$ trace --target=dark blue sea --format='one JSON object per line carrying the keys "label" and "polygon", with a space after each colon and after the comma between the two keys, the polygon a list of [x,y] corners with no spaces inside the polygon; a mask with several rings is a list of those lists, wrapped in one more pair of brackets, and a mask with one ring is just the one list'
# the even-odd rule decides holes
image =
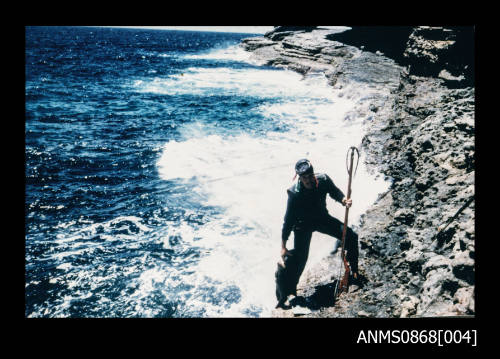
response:
{"label": "dark blue sea", "polygon": [[[322,74],[312,74],[305,78],[295,72],[261,65],[239,46],[241,39],[258,35],[246,34],[89,27],[25,27],[25,317],[268,317],[274,305],[274,272],[280,249],[280,234],[286,202],[286,190],[292,183],[294,163],[300,158],[309,157],[319,172],[328,172],[339,187],[345,190],[347,178],[344,166],[346,149],[361,142],[363,126],[355,121],[345,122],[369,90],[355,84],[349,91],[332,89]],[[332,239],[319,236],[311,250],[311,266],[334,246]],[[381,190],[369,195],[353,216],[360,215]],[[342,216],[342,206],[329,203],[332,214]],[[363,178],[380,187],[385,187],[367,174]]]}

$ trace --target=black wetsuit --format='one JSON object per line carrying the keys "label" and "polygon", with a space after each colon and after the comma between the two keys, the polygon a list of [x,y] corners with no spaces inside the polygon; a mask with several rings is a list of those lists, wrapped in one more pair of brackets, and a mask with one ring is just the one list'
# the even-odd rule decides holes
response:
{"label": "black wetsuit", "polygon": [[[309,190],[299,181],[287,190],[288,194],[288,198],[287,207],[282,230],[282,239],[285,243],[293,229],[294,235],[294,244],[295,252],[298,257],[298,265],[296,282],[297,284],[307,261],[312,233],[316,231],[341,239],[343,228],[343,223],[337,219],[329,215],[326,205],[326,195],[329,194],[331,198],[341,203],[344,196],[343,192],[338,188],[335,185],[328,175],[324,174],[315,174],[319,185]],[[351,267],[352,272],[357,272],[358,258],[358,236],[349,226],[346,233],[345,248],[347,250],[346,257]]]}

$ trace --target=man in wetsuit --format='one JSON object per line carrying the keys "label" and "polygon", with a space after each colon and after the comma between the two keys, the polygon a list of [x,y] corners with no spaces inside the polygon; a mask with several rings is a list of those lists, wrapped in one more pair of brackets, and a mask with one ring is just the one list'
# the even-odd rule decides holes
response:
{"label": "man in wetsuit", "polygon": [[[316,231],[341,239],[343,230],[343,223],[329,214],[326,207],[326,194],[349,208],[352,204],[352,199],[346,199],[343,193],[326,174],[315,174],[311,163],[306,159],[301,159],[296,163],[295,170],[300,179],[288,191],[288,202],[282,230],[282,243],[281,256],[283,257],[288,254],[286,243],[292,230],[294,234],[294,247],[298,262],[294,295],[296,295],[296,288],[307,261],[312,233]],[[354,279],[358,279],[358,235],[348,226],[345,241],[346,257],[351,269],[351,274]]]}

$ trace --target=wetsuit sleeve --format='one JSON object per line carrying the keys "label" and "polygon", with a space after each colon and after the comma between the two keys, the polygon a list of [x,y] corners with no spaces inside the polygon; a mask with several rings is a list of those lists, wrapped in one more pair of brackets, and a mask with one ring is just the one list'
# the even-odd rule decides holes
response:
{"label": "wetsuit sleeve", "polygon": [[285,243],[287,241],[292,229],[295,222],[295,214],[293,208],[293,199],[291,195],[289,195],[288,198],[286,212],[284,217],[284,221],[282,229],[282,239]]}
{"label": "wetsuit sleeve", "polygon": [[336,200],[336,201],[341,203],[343,198],[345,197],[343,193],[333,182],[329,176],[325,174],[326,177],[327,191],[332,199]]}

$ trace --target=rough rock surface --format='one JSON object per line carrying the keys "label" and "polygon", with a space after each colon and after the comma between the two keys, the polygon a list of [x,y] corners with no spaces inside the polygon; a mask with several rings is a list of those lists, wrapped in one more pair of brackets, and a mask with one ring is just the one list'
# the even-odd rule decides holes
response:
{"label": "rough rock surface", "polygon": [[[302,275],[295,304],[312,309],[305,317],[418,317],[474,315],[475,284],[475,214],[474,210],[475,176],[474,164],[475,142],[475,108],[473,68],[473,29],[463,28],[354,27],[345,32],[315,28],[278,27],[261,37],[244,39],[241,45],[263,64],[285,67],[306,75],[312,72],[324,72],[333,88],[347,87],[352,80],[364,83],[373,90],[373,95],[356,109],[359,115],[366,114],[366,132],[362,144],[366,164],[374,171],[384,174],[393,184],[362,217],[360,226],[356,229],[360,237],[360,270],[366,281],[363,286],[353,286],[334,303],[332,296],[340,257],[332,253]],[[277,309],[273,316],[294,316],[293,311]],[[383,44],[389,33],[392,38],[392,49]]]}

